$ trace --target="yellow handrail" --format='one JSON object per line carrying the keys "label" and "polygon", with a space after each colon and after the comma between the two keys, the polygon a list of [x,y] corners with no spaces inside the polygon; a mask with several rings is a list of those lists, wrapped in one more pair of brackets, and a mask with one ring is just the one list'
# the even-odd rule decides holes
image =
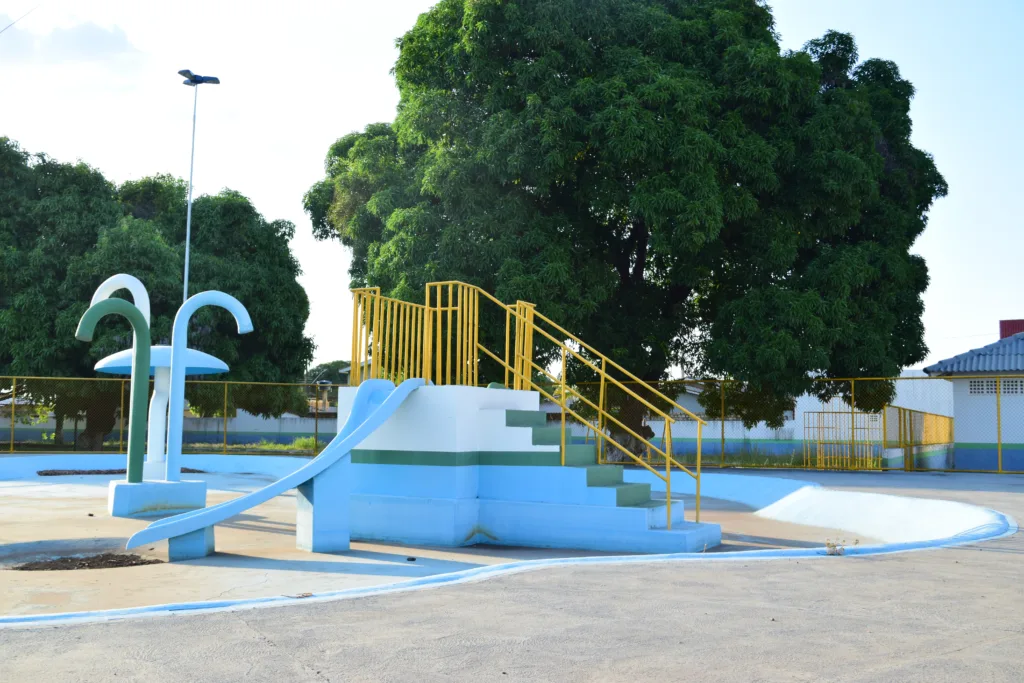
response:
{"label": "yellow handrail", "polygon": [[[430,282],[425,288],[424,305],[382,296],[378,287],[353,289],[354,301],[350,384],[359,384],[363,379],[387,377],[395,380],[418,376],[438,384],[478,385],[481,354],[495,362],[504,374],[504,386],[519,390],[535,390],[560,408],[562,429],[561,448],[564,465],[567,429],[566,420],[570,417],[594,431],[600,463],[612,447],[665,482],[667,528],[671,528],[671,474],[674,466],[696,480],[696,521],[700,514],[700,479],[703,420],[539,312],[528,302],[505,303],[478,287],[459,281]],[[605,433],[609,425],[615,425],[615,430],[643,442],[647,440],[606,409],[607,387],[614,387],[663,421],[662,448],[648,442],[646,461]],[[678,462],[672,455],[672,424],[678,421],[673,412],[697,424],[696,472]],[[480,340],[480,297],[496,305],[504,314],[505,322],[503,355],[485,347]],[[601,378],[597,404],[566,382],[567,362],[571,358]],[[562,364],[557,377],[533,360],[535,336],[539,335],[553,346]],[[572,406],[578,403],[596,412],[596,427]],[[664,475],[651,465],[653,453],[665,461]],[[543,377],[557,388],[549,392],[534,377]],[[626,384],[642,384],[646,398]],[[652,401],[668,406],[667,411]]]}

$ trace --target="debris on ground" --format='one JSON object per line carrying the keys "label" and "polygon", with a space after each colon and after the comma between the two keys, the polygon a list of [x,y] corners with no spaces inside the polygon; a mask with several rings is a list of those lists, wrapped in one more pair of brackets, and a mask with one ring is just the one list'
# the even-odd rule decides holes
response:
{"label": "debris on ground", "polygon": [[133,554],[103,553],[98,555],[75,557],[62,557],[44,560],[34,561],[11,567],[12,570],[31,571],[92,569],[137,566],[161,563],[161,560],[148,558]]}

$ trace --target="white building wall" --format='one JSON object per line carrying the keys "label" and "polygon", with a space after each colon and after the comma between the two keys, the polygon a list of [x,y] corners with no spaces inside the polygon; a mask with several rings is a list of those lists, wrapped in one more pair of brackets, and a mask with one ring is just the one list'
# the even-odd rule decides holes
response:
{"label": "white building wall", "polygon": [[[1024,444],[1024,396],[1017,387],[1004,386],[998,412],[1001,416],[1001,428],[997,424],[997,402],[995,393],[970,394],[970,379],[956,379],[952,381],[955,407],[954,434],[957,443],[977,443],[994,444],[998,441],[1000,430],[1003,444]],[[1003,385],[1007,385],[1013,380],[1003,380]]]}

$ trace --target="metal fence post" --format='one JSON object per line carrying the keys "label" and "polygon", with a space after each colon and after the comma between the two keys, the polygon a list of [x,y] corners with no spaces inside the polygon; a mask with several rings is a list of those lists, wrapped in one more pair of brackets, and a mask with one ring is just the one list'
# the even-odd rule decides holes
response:
{"label": "metal fence post", "polygon": [[[362,294],[359,292],[352,292],[352,349],[349,357],[352,359],[348,366],[348,383],[354,386],[359,383],[359,373],[358,369],[360,360],[359,355],[359,348],[362,337]],[[224,415],[227,415],[227,411],[224,411]]]}
{"label": "metal fence post", "polygon": [[855,379],[850,379],[851,389],[851,398],[850,402],[851,410],[851,420],[850,451],[846,464],[848,468],[852,462],[855,468],[856,447],[855,432],[856,413],[855,402]]}
{"label": "metal fence post", "polygon": [[125,380],[121,380],[119,422],[120,420],[119,432],[119,454],[124,454],[124,446],[123,442],[125,417],[124,408],[124,402]]}
{"label": "metal fence post", "polygon": [[319,411],[319,396],[316,385],[313,385],[314,395],[314,428],[313,457],[316,457],[318,450],[318,443]]}
{"label": "metal fence post", "polygon": [[227,455],[228,449],[228,395],[229,385],[227,381],[224,382],[223,401],[223,454]]}
{"label": "metal fence post", "polygon": [[1001,377],[996,377],[996,411],[997,433],[997,473],[1003,473],[1002,437],[1001,418]]}
{"label": "metal fence post", "polygon": [[697,440],[696,463],[695,501],[695,522],[700,523],[701,494],[701,478],[702,456],[702,429],[703,423],[698,420],[697,427]]}
{"label": "metal fence post", "polygon": [[566,384],[566,376],[567,364],[566,349],[564,346],[561,351],[561,371],[559,395],[559,402],[561,406],[561,465],[565,466],[566,450],[566,411],[567,407]]}
{"label": "metal fence post", "polygon": [[723,379],[720,383],[720,421],[721,425],[720,450],[720,463],[721,467],[725,467],[725,453],[726,449],[725,438],[725,390],[726,380]]}

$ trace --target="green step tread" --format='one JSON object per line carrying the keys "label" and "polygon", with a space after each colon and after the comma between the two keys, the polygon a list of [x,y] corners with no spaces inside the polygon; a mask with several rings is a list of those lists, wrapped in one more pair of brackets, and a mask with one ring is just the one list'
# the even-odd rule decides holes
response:
{"label": "green step tread", "polygon": [[611,485],[594,487],[591,488],[611,488],[616,490],[616,505],[622,507],[638,507],[650,501],[650,485],[638,483],[624,483]]}
{"label": "green step tread", "polygon": [[517,410],[506,410],[506,421],[505,423],[507,427],[529,427],[533,428],[546,427],[547,423],[547,414],[541,411]]}

